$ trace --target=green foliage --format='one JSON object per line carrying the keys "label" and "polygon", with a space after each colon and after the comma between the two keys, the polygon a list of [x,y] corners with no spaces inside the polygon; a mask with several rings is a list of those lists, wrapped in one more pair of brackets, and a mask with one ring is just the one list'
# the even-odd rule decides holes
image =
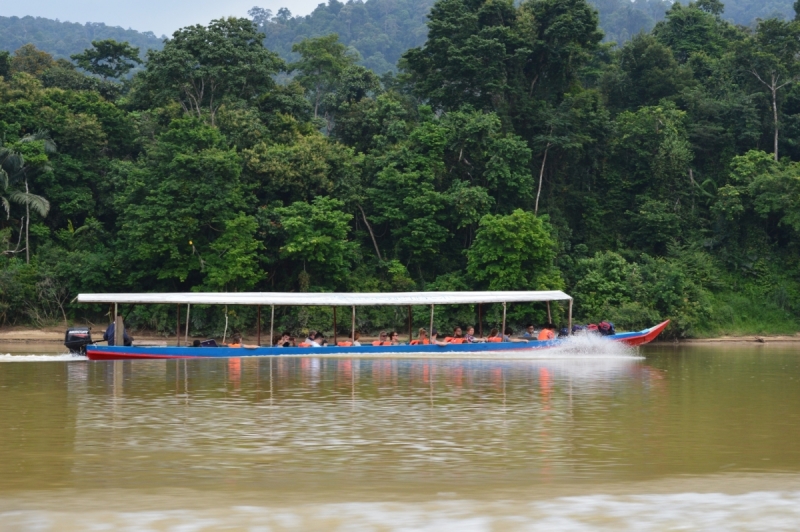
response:
{"label": "green foliage", "polygon": [[11,70],[11,54],[7,51],[0,51],[0,77],[8,78]]}
{"label": "green foliage", "polygon": [[576,282],[571,292],[575,298],[577,315],[592,321],[607,319],[613,321],[619,327],[628,330],[639,330],[663,318],[671,318],[670,334],[682,337],[698,333],[695,329],[698,325],[707,322],[712,312],[709,288],[718,285],[714,278],[718,271],[711,258],[701,252],[684,252],[669,258],[641,255],[637,261],[631,263],[617,253],[606,252],[578,261],[576,269]]}
{"label": "green foliage", "polygon": [[334,34],[322,37],[303,40],[292,47],[292,51],[300,55],[300,60],[288,66],[297,73],[296,79],[310,94],[314,110],[314,118],[318,117],[321,105],[326,96],[334,89],[339,77],[345,69],[353,64],[356,59],[353,55],[348,53],[346,46],[338,42],[338,35]]}
{"label": "green foliage", "polygon": [[150,50],[143,78],[144,90],[150,91],[155,101],[177,101],[186,112],[192,113],[199,118],[209,115],[212,125],[219,107],[227,102],[252,99],[274,85],[272,78],[283,66],[283,61],[263,46],[261,35],[251,21],[244,19],[229,18],[212,21],[208,27],[198,25],[181,29],[173,34],[173,38],[167,41],[161,51]]}
{"label": "green foliage", "polygon": [[348,226],[353,216],[341,211],[344,202],[331,198],[320,197],[314,199],[311,203],[295,202],[288,206],[274,209],[273,214],[276,219],[274,231],[280,243],[278,258],[287,260],[299,270],[297,275],[299,288],[307,292],[312,285],[317,288],[335,288],[346,276],[350,266],[357,256],[355,243],[348,240]]}
{"label": "green foliage", "polygon": [[119,78],[125,75],[138,64],[143,63],[139,58],[139,48],[133,47],[127,43],[121,43],[111,39],[92,41],[92,48],[86,50],[80,54],[70,56],[80,68],[104,78]]}
{"label": "green foliage", "polygon": [[55,61],[51,55],[43,51],[39,50],[32,44],[26,44],[15,51],[10,63],[9,73],[25,73],[34,76],[38,76],[42,74],[47,70],[55,66]]}
{"label": "green foliage", "polygon": [[556,252],[556,243],[552,236],[552,230],[546,217],[539,217],[519,209],[508,215],[486,215],[481,219],[474,243],[468,252],[467,272],[474,279],[486,285],[488,290],[553,290],[561,288],[563,282],[558,271],[553,264]]}
{"label": "green foliage", "polygon": [[[243,205],[240,181],[240,162],[236,152],[226,148],[224,139],[217,130],[191,119],[173,121],[168,130],[159,136],[157,143],[137,162],[117,162],[114,166],[112,179],[116,180],[120,191],[113,204],[119,213],[119,252],[137,265],[130,269],[132,279],[166,280],[181,284],[190,281],[190,276],[198,280],[207,278],[206,261],[223,253],[230,242],[214,243],[225,236],[228,221],[233,220]],[[216,278],[208,281],[218,286],[220,277],[228,283],[230,278],[211,269]]]}

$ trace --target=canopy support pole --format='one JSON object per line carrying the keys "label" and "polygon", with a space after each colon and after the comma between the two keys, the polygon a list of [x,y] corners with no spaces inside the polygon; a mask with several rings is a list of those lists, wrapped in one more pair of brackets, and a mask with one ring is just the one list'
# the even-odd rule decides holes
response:
{"label": "canopy support pole", "polygon": [[271,307],[271,313],[270,334],[270,341],[271,345],[273,345],[274,339],[274,321],[275,307],[273,304]]}
{"label": "canopy support pole", "polygon": [[352,307],[352,311],[351,332],[351,340],[354,344],[355,340],[355,330],[356,316],[355,305],[353,305]]}
{"label": "canopy support pole", "polygon": [[122,317],[119,315],[117,302],[114,306],[114,322],[115,326],[114,341],[115,346],[124,346],[124,326]]}
{"label": "canopy support pole", "polygon": [[430,324],[430,329],[428,333],[428,338],[432,338],[433,331],[434,317],[434,309],[435,305],[431,304]]}
{"label": "canopy support pole", "polygon": [[551,310],[550,301],[546,301],[547,309],[548,324],[550,324],[552,323],[552,319]]}
{"label": "canopy support pole", "polygon": [[568,322],[568,335],[572,335],[572,318],[573,300],[571,297],[569,300]]}
{"label": "canopy support pole", "polygon": [[189,325],[190,319],[189,321],[190,313],[190,304],[187,304],[187,318],[185,332],[185,343],[188,347],[188,339]]}
{"label": "canopy support pole", "polygon": [[478,308],[478,312],[479,332],[479,337],[481,338],[483,337],[482,326],[482,304],[479,303]]}
{"label": "canopy support pole", "polygon": [[503,317],[502,322],[501,339],[504,337],[506,328],[506,302],[502,302],[503,308]]}
{"label": "canopy support pole", "polygon": [[224,344],[226,340],[228,324],[229,317],[228,312],[228,307],[226,304],[224,308],[225,316],[225,325],[223,335],[222,343]]}
{"label": "canopy support pole", "polygon": [[337,339],[337,325],[336,312],[336,308],[334,305],[333,310],[333,331],[334,345],[338,344]]}
{"label": "canopy support pole", "polygon": [[409,344],[413,340],[412,325],[412,308],[409,304],[408,309],[408,324]]}
{"label": "canopy support pole", "polygon": [[176,331],[176,346],[181,346],[180,337],[180,304],[176,304],[176,320],[177,324]]}
{"label": "canopy support pole", "polygon": [[260,347],[261,343],[261,305],[257,305],[257,340],[256,345]]}

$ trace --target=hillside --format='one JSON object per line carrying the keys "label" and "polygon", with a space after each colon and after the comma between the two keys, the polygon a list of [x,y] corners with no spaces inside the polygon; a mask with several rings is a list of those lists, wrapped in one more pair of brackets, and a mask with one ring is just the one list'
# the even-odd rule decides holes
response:
{"label": "hillside", "polygon": [[[380,73],[393,69],[402,53],[407,49],[423,45],[427,36],[427,15],[435,0],[368,0],[364,2],[351,0],[346,3],[330,0],[328,4],[321,4],[309,15],[293,17],[287,8],[281,8],[274,17],[270,10],[255,8],[249,12],[266,36],[265,45],[285,59],[294,59],[291,49],[293,44],[307,38],[337,33],[343,43],[357,50],[362,58],[362,64]],[[601,28],[605,34],[605,41],[624,43],[640,32],[649,32],[659,20],[663,20],[672,3],[666,0],[588,0],[599,11]],[[768,0],[761,2],[750,0],[733,0],[724,3],[725,10],[721,18],[735,24],[751,26],[757,18],[793,18],[792,0]]]}
{"label": "hillside", "polygon": [[[287,7],[273,14],[270,10],[256,7],[250,10],[251,17],[266,36],[265,45],[286,60],[296,60],[291,47],[302,39],[337,33],[344,44],[357,51],[362,58],[360,63],[380,74],[395,69],[398,59],[407,49],[422,46],[427,36],[427,16],[435,0],[350,0],[346,3],[331,0],[326,4],[322,3],[309,15],[293,16]],[[58,58],[66,58],[89,47],[92,40],[109,38],[129,42],[144,51],[149,48],[161,49],[163,40],[151,32],[141,32],[95,23],[80,24],[37,17],[0,17],[0,50],[13,51],[28,42]],[[598,11],[606,42],[624,43],[640,32],[648,32],[662,19],[672,3],[666,0],[588,0]],[[722,18],[735,24],[753,26],[755,19],[775,18],[793,18],[792,0],[767,0],[760,2],[749,0],[726,1]]]}
{"label": "hillside", "polygon": [[83,24],[36,17],[0,17],[0,50],[13,51],[28,43],[34,44],[38,49],[48,52],[56,58],[69,58],[70,55],[79,53],[90,47],[93,40],[112,39],[119,41],[126,41],[144,51],[150,48],[162,49],[162,39],[151,32],[143,32],[111,26],[101,23],[89,23]]}

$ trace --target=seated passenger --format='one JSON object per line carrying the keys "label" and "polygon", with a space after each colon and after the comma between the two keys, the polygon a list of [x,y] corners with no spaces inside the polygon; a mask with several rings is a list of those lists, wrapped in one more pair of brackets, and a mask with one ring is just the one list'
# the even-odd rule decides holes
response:
{"label": "seated passenger", "polygon": [[392,331],[389,335],[389,345],[402,345],[403,343],[399,341],[399,335],[396,331]]}
{"label": "seated passenger", "polygon": [[427,332],[425,328],[420,328],[418,332],[418,338],[411,341],[410,345],[426,345],[430,344],[430,340],[427,337]]}
{"label": "seated passenger", "polygon": [[464,337],[465,343],[474,343],[478,341],[474,336],[474,328],[473,326],[469,326],[468,325],[466,334]]}
{"label": "seated passenger", "polygon": [[274,342],[275,347],[288,347],[292,346],[292,340],[291,336],[288,332],[284,332],[280,337],[276,339],[275,344]]}
{"label": "seated passenger", "polygon": [[526,327],[525,333],[521,336],[524,338],[532,339],[536,338],[534,325],[529,323]]}
{"label": "seated passenger", "polygon": [[227,347],[234,348],[241,348],[242,346],[242,338],[241,334],[237,333],[235,333],[231,338],[231,343],[227,344]]}
{"label": "seated passenger", "polygon": [[321,332],[316,332],[314,336],[314,340],[311,343],[311,347],[322,347],[327,346],[327,342],[324,336]]}
{"label": "seated passenger", "polygon": [[438,331],[434,328],[431,333],[430,343],[434,345],[443,346],[447,346],[449,342],[438,340]]}
{"label": "seated passenger", "polygon": [[538,336],[536,340],[543,341],[547,341],[555,339],[556,336],[555,331],[556,328],[554,324],[549,323],[543,327]]}
{"label": "seated passenger", "polygon": [[488,342],[498,342],[502,341],[502,339],[499,334],[498,328],[494,328],[490,330],[490,334],[487,339]]}
{"label": "seated passenger", "polygon": [[513,331],[511,327],[506,327],[506,328],[502,337],[502,342],[507,342],[511,341],[511,336],[513,333]]}
{"label": "seated passenger", "polygon": [[386,345],[390,345],[388,338],[387,332],[385,331],[380,331],[379,335],[379,339],[377,341],[373,341],[372,345],[375,346]]}
{"label": "seated passenger", "polygon": [[359,340],[360,338],[360,333],[359,331],[355,331],[352,337],[354,339],[353,344],[353,346],[361,346],[361,344]]}

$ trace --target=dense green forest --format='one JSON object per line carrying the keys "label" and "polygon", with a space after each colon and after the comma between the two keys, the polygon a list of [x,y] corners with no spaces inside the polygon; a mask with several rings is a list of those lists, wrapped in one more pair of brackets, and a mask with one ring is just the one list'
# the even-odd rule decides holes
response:
{"label": "dense green forest", "polygon": [[[378,291],[500,289],[564,289],[574,295],[578,320],[611,319],[620,329],[639,328],[671,317],[671,336],[795,331],[800,313],[800,215],[800,21],[767,18],[752,28],[734,26],[720,17],[724,6],[715,0],[672,6],[662,21],[616,50],[604,44],[596,10],[583,0],[439,0],[430,11],[427,41],[403,54],[398,75],[376,76],[335,35],[300,41],[293,48],[299,59],[289,64],[267,46],[252,20],[231,18],[182,29],[138,66],[136,48],[104,40],[66,62],[27,45],[0,59],[0,157],[4,218],[0,222],[0,322],[13,324],[105,319],[106,308],[77,306],[70,302],[78,292],[179,291]],[[312,326],[330,331],[330,309],[279,309],[279,326],[299,331]],[[174,308],[138,307],[125,310],[132,325],[173,331]],[[359,313],[359,328],[403,327],[406,309],[369,309]],[[221,333],[223,308],[192,311],[193,332]],[[439,327],[475,322],[478,309],[467,306],[439,311]],[[510,306],[513,325],[545,320],[541,306]],[[254,309],[230,308],[227,315],[233,328],[253,323]],[[500,308],[483,308],[486,327],[498,323]],[[427,322],[427,311],[414,309],[420,326]],[[141,68],[130,81],[118,82],[133,67]]]}

